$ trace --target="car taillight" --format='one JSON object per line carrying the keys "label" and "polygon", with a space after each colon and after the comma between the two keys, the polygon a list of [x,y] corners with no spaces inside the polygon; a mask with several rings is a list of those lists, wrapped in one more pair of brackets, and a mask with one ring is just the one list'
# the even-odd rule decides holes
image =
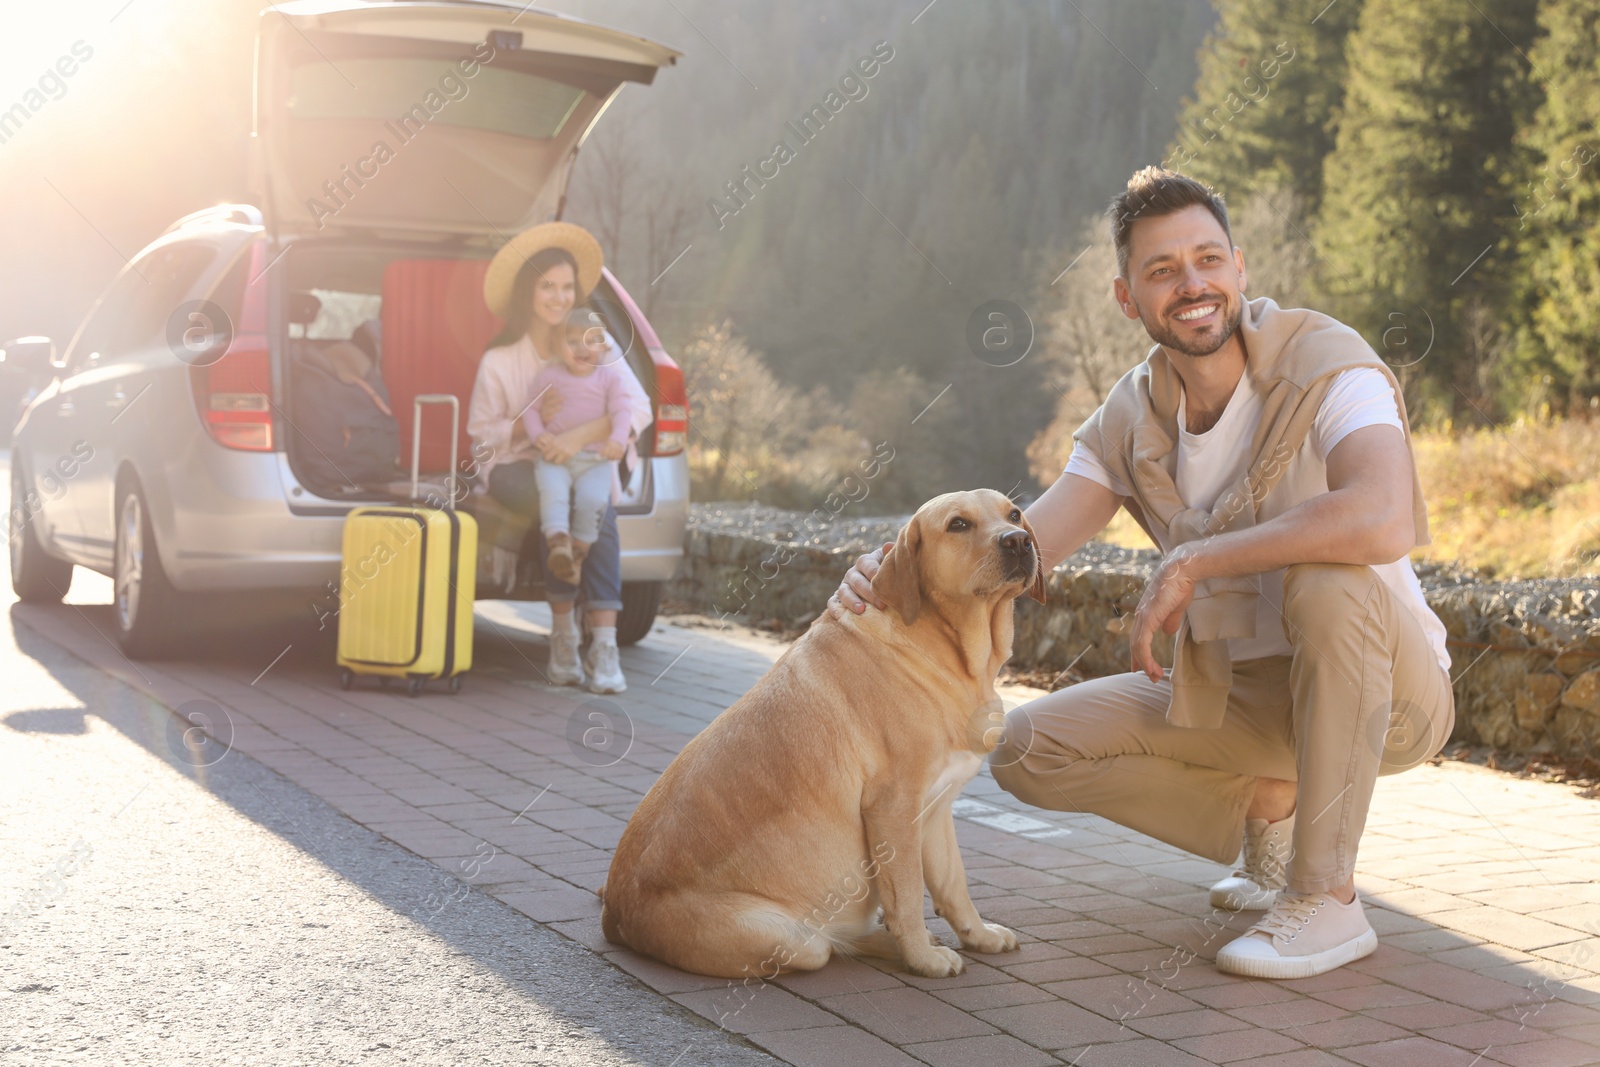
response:
{"label": "car taillight", "polygon": [[243,348],[237,339],[220,361],[208,367],[196,368],[197,396],[201,417],[212,437],[219,443],[230,448],[254,451],[273,451],[270,357],[266,346]]}
{"label": "car taillight", "polygon": [[607,268],[602,268],[602,276],[622,306],[634,329],[636,343],[642,345],[652,359],[656,387],[654,443],[651,454],[658,457],[683,453],[686,445],[689,411],[683,372],[665,351],[655,331],[626,290]]}
{"label": "car taillight", "polygon": [[654,456],[666,456],[682,453],[686,445],[689,412],[683,371],[663,353],[653,353],[658,356],[655,364],[656,392],[656,419]]}
{"label": "car taillight", "polygon": [[231,342],[222,357],[209,365],[198,365],[191,368],[191,379],[198,412],[211,437],[226,448],[270,453],[274,447],[270,349],[266,337],[266,243],[258,241],[252,248],[247,267],[248,277],[238,309]]}

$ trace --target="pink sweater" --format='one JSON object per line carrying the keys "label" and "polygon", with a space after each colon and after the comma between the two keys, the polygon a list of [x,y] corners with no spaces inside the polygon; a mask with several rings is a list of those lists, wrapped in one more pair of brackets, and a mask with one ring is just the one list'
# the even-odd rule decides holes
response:
{"label": "pink sweater", "polygon": [[[530,442],[544,433],[557,434],[602,416],[609,417],[612,425],[611,438],[624,447],[628,446],[632,419],[632,411],[619,366],[614,364],[597,367],[588,375],[576,376],[560,360],[551,360],[534,377],[529,405],[522,417]],[[559,410],[547,424],[541,417],[540,408],[546,389],[560,393],[562,400]],[[583,451],[598,451],[598,445],[589,445]]]}

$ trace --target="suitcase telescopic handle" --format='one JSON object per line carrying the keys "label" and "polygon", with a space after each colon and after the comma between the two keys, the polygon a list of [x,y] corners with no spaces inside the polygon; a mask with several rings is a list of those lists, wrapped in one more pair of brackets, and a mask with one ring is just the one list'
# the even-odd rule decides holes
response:
{"label": "suitcase telescopic handle", "polygon": [[446,484],[449,510],[455,510],[455,479],[457,475],[459,437],[460,406],[458,397],[451,394],[421,394],[414,397],[413,439],[411,472],[412,480],[411,495],[414,500],[418,495],[420,482],[420,452],[422,409],[425,404],[446,404],[451,408],[450,466]]}

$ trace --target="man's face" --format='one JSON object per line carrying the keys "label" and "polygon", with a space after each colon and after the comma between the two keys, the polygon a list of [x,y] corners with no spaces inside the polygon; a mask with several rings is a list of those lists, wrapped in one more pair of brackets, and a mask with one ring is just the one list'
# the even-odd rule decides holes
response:
{"label": "man's face", "polygon": [[1195,358],[1210,355],[1222,348],[1233,336],[1241,319],[1246,278],[1242,253],[1230,245],[1228,234],[1206,207],[1194,205],[1169,215],[1138,220],[1133,224],[1126,275],[1115,280],[1114,293],[1126,316],[1139,319],[1152,339],[1167,348]]}

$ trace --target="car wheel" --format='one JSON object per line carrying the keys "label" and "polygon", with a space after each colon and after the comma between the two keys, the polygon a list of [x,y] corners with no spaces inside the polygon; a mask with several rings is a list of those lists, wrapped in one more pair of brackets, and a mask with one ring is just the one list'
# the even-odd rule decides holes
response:
{"label": "car wheel", "polygon": [[21,470],[19,461],[13,461],[11,473],[11,505],[8,517],[8,539],[11,582],[18,599],[25,603],[60,603],[70,585],[74,568],[72,564],[49,555],[39,542],[33,521],[35,517],[27,506],[27,480]]}
{"label": "car wheel", "polygon": [[123,489],[118,501],[113,574],[114,588],[113,614],[118,643],[124,654],[134,659],[155,657],[169,652],[176,642],[180,621],[178,597],[162,570],[147,508],[137,484]]}
{"label": "car wheel", "polygon": [[617,639],[619,646],[635,645],[649,633],[658,613],[664,583],[658,582],[631,582],[622,584],[622,595],[623,609],[618,613],[617,628]]}

